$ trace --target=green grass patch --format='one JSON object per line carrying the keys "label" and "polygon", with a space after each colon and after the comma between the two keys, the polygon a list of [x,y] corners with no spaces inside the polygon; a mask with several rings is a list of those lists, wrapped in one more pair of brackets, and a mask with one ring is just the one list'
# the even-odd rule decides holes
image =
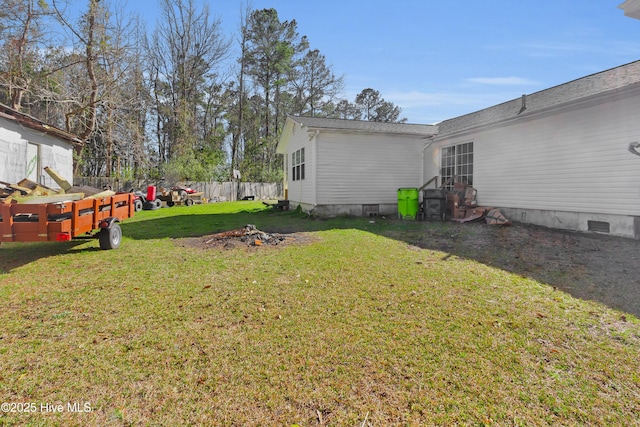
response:
{"label": "green grass patch", "polygon": [[[119,250],[100,251],[96,240],[38,244],[2,244],[0,255],[0,401],[12,404],[16,412],[0,412],[0,425],[64,426],[145,425],[276,425],[389,426],[424,425],[527,426],[637,425],[640,421],[639,324],[637,319],[593,302],[581,301],[544,283],[419,243],[449,233],[465,238],[460,225],[360,218],[310,219],[306,215],[272,210],[257,202],[232,202],[144,211],[122,224],[124,239]],[[310,238],[305,243],[271,247],[239,247],[229,250],[182,245],[181,239],[203,236],[244,226],[250,223],[267,232],[303,233]],[[18,411],[20,403],[35,403],[37,411]],[[47,411],[57,405],[64,407],[62,412]]]}

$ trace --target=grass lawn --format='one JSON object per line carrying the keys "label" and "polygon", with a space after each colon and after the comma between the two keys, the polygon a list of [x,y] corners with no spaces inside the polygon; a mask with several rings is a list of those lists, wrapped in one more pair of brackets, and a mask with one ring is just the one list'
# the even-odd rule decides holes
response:
{"label": "grass lawn", "polygon": [[[237,202],[144,211],[122,224],[124,240],[119,250],[99,251],[97,240],[79,240],[66,243],[0,244],[0,403],[0,425],[61,426],[318,426],[409,426],[428,425],[515,426],[640,425],[640,324],[636,318],[593,302],[578,300],[544,283],[450,254],[414,246],[411,239],[425,239],[433,229],[465,227],[456,224],[357,218],[313,220],[304,215],[267,209],[259,202]],[[238,247],[226,250],[185,245],[182,238],[207,235],[252,223],[264,231],[282,230],[308,235],[304,243],[272,247]]]}

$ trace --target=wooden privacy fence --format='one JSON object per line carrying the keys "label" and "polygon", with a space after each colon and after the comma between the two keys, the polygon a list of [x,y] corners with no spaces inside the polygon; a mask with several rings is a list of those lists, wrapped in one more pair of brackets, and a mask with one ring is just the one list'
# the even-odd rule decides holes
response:
{"label": "wooden privacy fence", "polygon": [[[188,182],[177,184],[192,188],[197,191],[204,193],[204,197],[211,201],[229,201],[240,200],[247,197],[253,197],[257,200],[269,200],[282,199],[284,192],[282,183],[262,183],[240,182]],[[147,180],[125,180],[116,178],[100,177],[74,177],[73,185],[77,186],[81,186],[85,185],[101,189],[106,188],[110,188],[117,191],[122,191],[139,190],[146,193],[146,190],[149,185],[155,185],[159,188],[169,188],[176,184],[171,184],[166,182],[154,182]]]}

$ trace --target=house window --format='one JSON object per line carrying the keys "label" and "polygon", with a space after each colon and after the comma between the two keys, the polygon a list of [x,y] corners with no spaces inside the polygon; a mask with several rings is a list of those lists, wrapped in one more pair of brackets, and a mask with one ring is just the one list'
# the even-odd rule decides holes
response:
{"label": "house window", "polygon": [[302,180],[306,179],[305,178],[305,150],[306,149],[302,148],[292,153],[292,181]]}
{"label": "house window", "polygon": [[454,183],[463,183],[473,186],[473,142],[469,142],[452,146],[443,147],[441,151],[441,175],[442,181],[447,188],[451,188]]}

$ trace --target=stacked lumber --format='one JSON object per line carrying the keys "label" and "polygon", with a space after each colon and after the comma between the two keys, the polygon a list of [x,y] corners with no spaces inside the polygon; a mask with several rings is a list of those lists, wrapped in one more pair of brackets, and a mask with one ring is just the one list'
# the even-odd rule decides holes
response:
{"label": "stacked lumber", "polygon": [[73,186],[53,170],[47,167],[43,168],[61,188],[59,189],[53,189],[26,179],[21,180],[17,183],[11,183],[0,181],[0,204],[10,204],[14,203],[27,204],[41,204],[65,202],[73,201],[88,198],[102,198],[115,195],[115,191],[107,190],[103,191],[92,187],[84,186]]}

